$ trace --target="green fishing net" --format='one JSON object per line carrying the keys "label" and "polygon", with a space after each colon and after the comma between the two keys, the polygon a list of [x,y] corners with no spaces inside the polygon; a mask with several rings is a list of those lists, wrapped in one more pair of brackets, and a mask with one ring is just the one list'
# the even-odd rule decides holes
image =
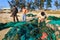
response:
{"label": "green fishing net", "polygon": [[[7,26],[9,26],[13,24],[13,26],[5,36],[3,39],[4,40],[40,40],[43,32],[46,32],[48,35],[47,40],[52,40],[50,39],[55,40],[56,40],[56,35],[54,33],[55,31],[50,28],[49,28],[44,25],[45,26],[39,26],[38,28],[38,21],[35,17],[35,19],[33,19],[28,22],[18,22],[14,23],[12,22],[8,23],[11,24]],[[6,23],[5,27],[7,25]],[[45,25],[45,22],[44,23]],[[43,23],[42,22],[42,24],[43,24]]]}

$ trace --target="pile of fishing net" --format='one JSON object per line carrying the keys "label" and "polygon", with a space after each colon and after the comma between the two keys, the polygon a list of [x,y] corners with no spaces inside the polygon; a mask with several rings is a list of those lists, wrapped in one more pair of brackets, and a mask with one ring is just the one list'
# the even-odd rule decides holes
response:
{"label": "pile of fishing net", "polygon": [[26,15],[26,16],[30,17],[34,17],[37,16],[31,13],[27,14]]}
{"label": "pile of fishing net", "polygon": [[50,16],[46,19],[49,20],[60,20],[60,17],[52,16]]}
{"label": "pile of fishing net", "polygon": [[0,30],[7,28],[6,26],[5,28],[6,23],[0,23]]}
{"label": "pile of fishing net", "polygon": [[[38,28],[38,20],[39,19],[35,18],[33,19],[28,22],[17,22],[10,25],[8,26],[13,26],[5,36],[3,39],[4,40],[42,40],[40,39],[49,40],[56,40],[56,35],[54,33],[55,31],[50,28],[46,27],[46,25],[42,26],[39,26]],[[6,24],[5,26],[7,26]]]}
{"label": "pile of fishing net", "polygon": [[53,25],[59,25],[60,27],[60,20],[51,20],[49,23]]}
{"label": "pile of fishing net", "polygon": [[0,23],[0,30],[2,30],[6,28],[9,28],[15,26],[13,25],[19,22],[9,22],[7,23]]}
{"label": "pile of fishing net", "polygon": [[53,25],[53,27],[58,29],[59,31],[60,29],[60,17],[50,16],[46,19],[51,20],[50,22],[47,22],[51,25]]}
{"label": "pile of fishing net", "polygon": [[60,38],[60,21],[51,20],[48,24],[49,24],[50,28],[53,28],[51,29],[55,30],[56,39],[59,40]]}
{"label": "pile of fishing net", "polygon": [[[57,40],[60,40],[57,38],[60,38],[60,17],[50,16],[46,19],[50,20],[50,22],[48,22],[51,27],[51,28],[55,29],[56,36]],[[56,32],[57,32],[57,33],[56,34]]]}

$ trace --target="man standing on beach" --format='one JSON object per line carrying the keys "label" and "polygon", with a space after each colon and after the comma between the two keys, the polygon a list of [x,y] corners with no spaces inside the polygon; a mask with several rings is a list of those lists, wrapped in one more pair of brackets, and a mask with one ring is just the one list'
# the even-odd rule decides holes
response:
{"label": "man standing on beach", "polygon": [[[11,11],[12,11],[12,15],[11,15],[13,18],[14,23],[17,19],[17,21],[19,21],[17,16],[18,10],[16,5],[14,5]],[[16,17],[16,20],[15,19]]]}
{"label": "man standing on beach", "polygon": [[25,7],[24,5],[22,9],[23,14],[23,18],[22,16],[23,21],[26,21],[26,14],[28,11]]}

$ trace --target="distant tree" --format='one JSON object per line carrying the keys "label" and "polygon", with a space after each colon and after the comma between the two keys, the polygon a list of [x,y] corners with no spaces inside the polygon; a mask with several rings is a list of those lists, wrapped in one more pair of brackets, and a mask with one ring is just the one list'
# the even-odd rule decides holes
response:
{"label": "distant tree", "polygon": [[29,10],[33,10],[34,6],[34,3],[32,1],[34,0],[30,0],[30,2],[27,2],[27,7]]}
{"label": "distant tree", "polygon": [[43,9],[44,5],[44,0],[35,0],[34,4],[40,9]]}
{"label": "distant tree", "polygon": [[60,0],[59,1],[59,10],[60,8]]}
{"label": "distant tree", "polygon": [[[19,6],[17,5],[19,5],[19,0],[15,0],[15,5]],[[12,0],[12,1],[13,1],[14,0]]]}
{"label": "distant tree", "polygon": [[20,8],[22,9],[23,6],[25,6],[25,0],[12,0],[7,2],[9,3],[11,8],[14,6],[12,5],[15,5]]}
{"label": "distant tree", "polygon": [[47,9],[52,6],[51,4],[52,0],[46,0],[46,9]]}
{"label": "distant tree", "polygon": [[[17,5],[19,8],[22,9],[23,6],[27,7],[28,9],[35,9],[37,7],[39,9],[40,8],[40,9],[44,9],[44,2],[46,2],[46,8],[48,9],[49,7],[51,7],[51,2],[52,2],[52,0],[34,0],[34,2],[32,2],[32,0],[30,0],[30,2],[26,2],[26,0],[11,0],[11,1],[8,1],[9,4],[10,4],[10,5],[12,7],[13,5]],[[56,3],[57,4],[57,3]],[[57,5],[56,5],[57,6]],[[32,8],[31,8],[32,7]]]}
{"label": "distant tree", "polygon": [[30,9],[31,3],[28,3],[27,6],[28,9]]}
{"label": "distant tree", "polygon": [[45,1],[44,0],[40,0],[40,9],[43,9],[44,7],[44,3]]}
{"label": "distant tree", "polygon": [[37,2],[40,0],[35,0],[34,4],[37,6],[39,6],[39,3],[41,2]]}
{"label": "distant tree", "polygon": [[57,8],[58,9],[59,4],[57,0],[55,2],[56,9]]}
{"label": "distant tree", "polygon": [[12,4],[9,0],[8,2],[10,6],[11,9],[13,5]]}

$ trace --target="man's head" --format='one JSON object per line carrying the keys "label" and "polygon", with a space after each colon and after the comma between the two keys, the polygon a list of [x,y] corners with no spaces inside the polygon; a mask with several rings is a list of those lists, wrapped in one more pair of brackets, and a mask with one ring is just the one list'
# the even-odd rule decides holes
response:
{"label": "man's head", "polygon": [[45,12],[41,12],[41,15],[44,16],[45,14]]}
{"label": "man's head", "polygon": [[15,5],[13,5],[13,7],[18,7]]}
{"label": "man's head", "polygon": [[15,5],[12,6],[15,7]]}
{"label": "man's head", "polygon": [[21,7],[25,9],[25,6],[23,6]]}

